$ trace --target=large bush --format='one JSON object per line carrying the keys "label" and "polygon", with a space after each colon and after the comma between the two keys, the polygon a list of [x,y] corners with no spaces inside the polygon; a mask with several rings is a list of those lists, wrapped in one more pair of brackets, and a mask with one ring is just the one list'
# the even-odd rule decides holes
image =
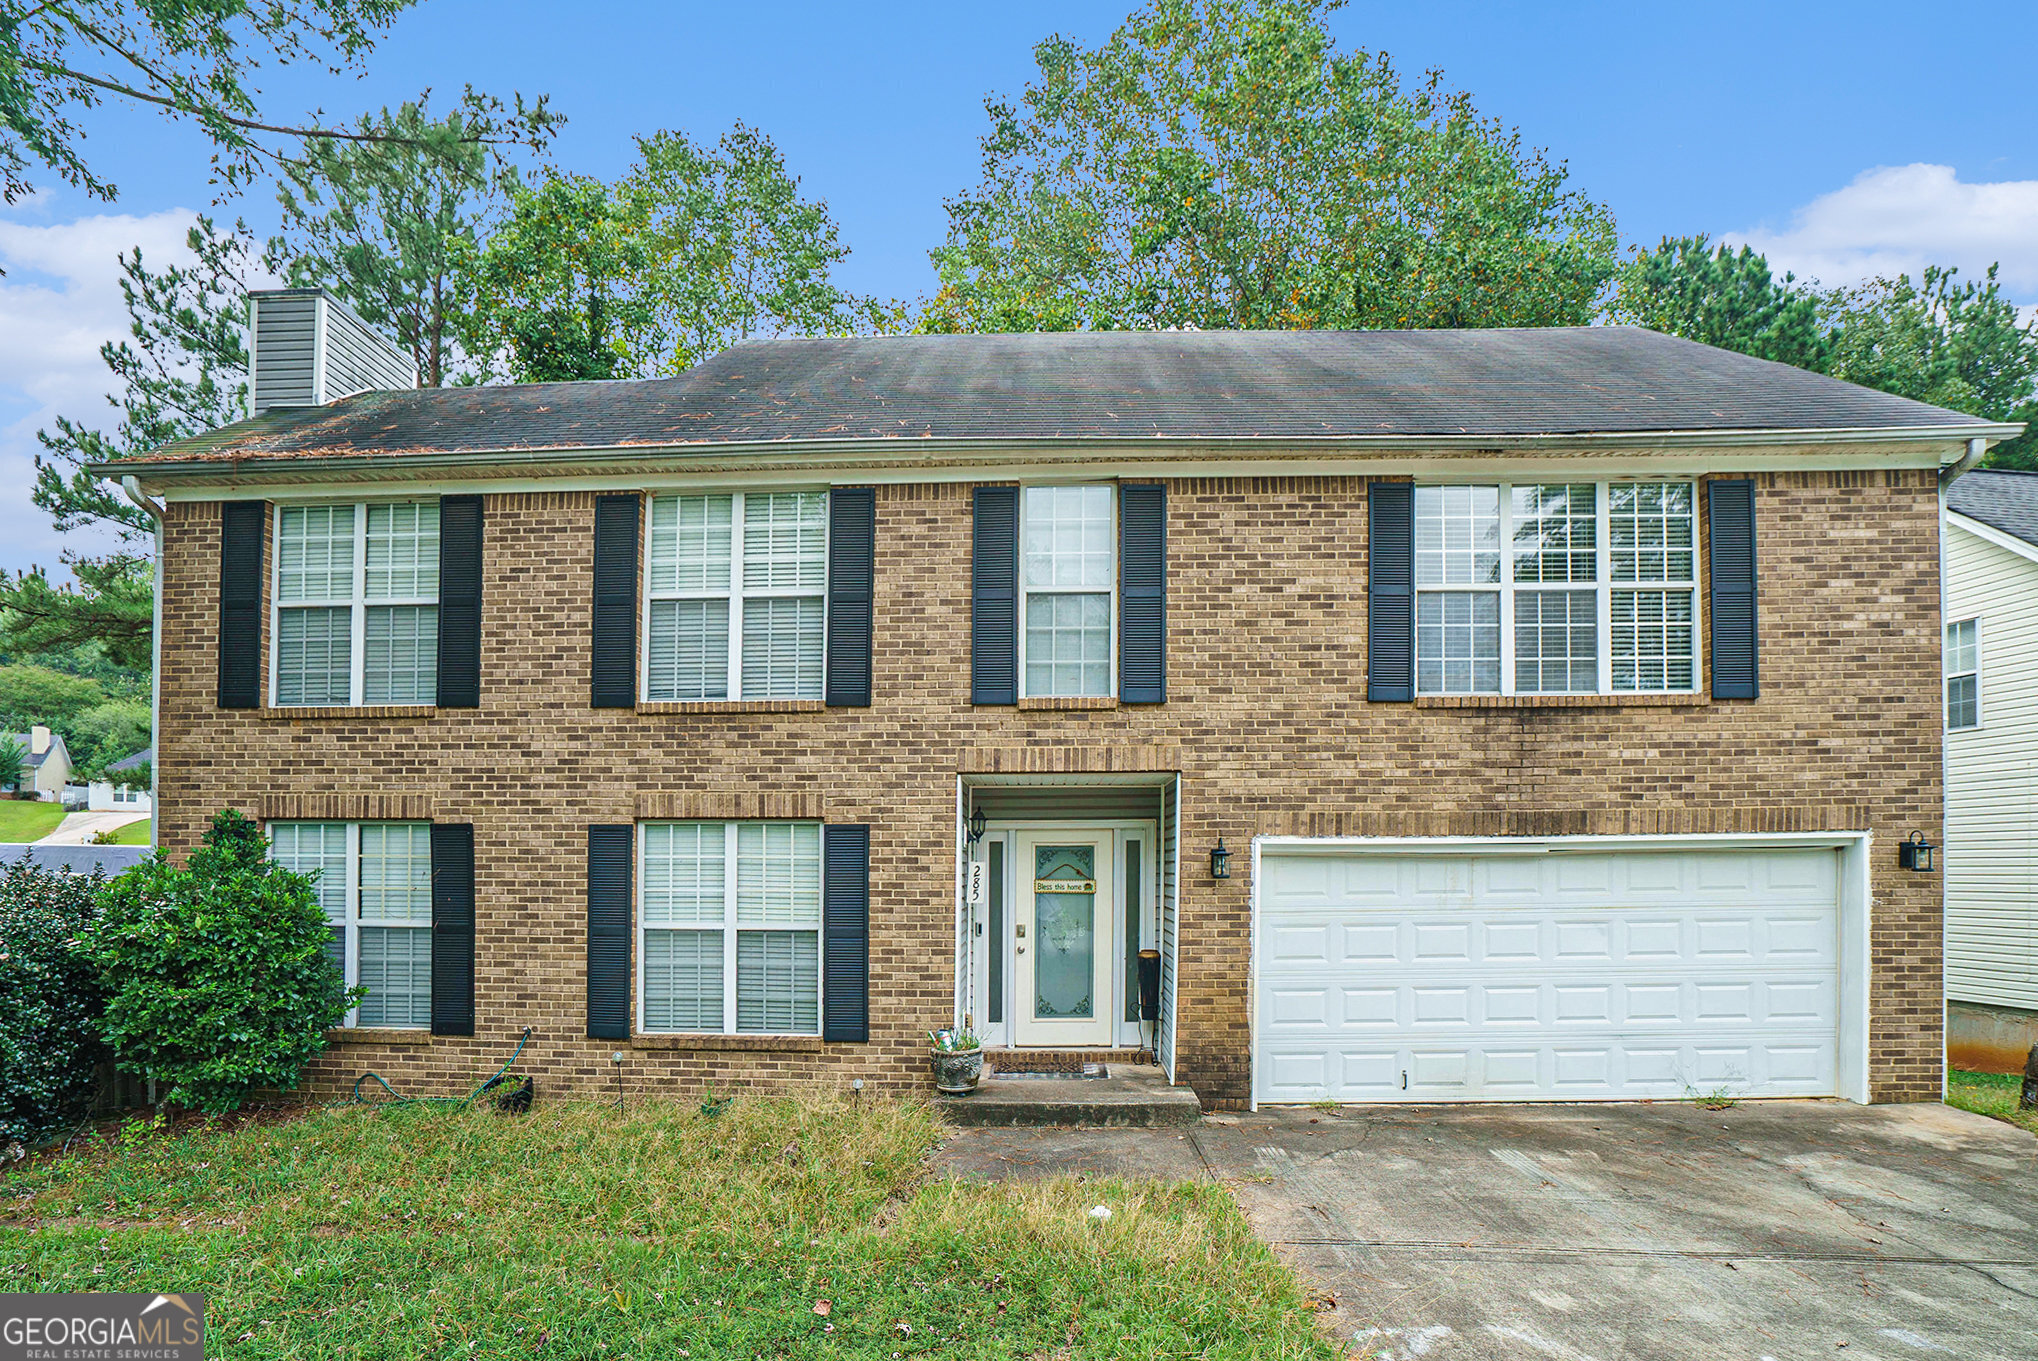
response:
{"label": "large bush", "polygon": [[26,856],[0,867],[0,1143],[33,1143],[88,1112],[94,1092],[94,1065],[105,1054],[94,1026],[104,1001],[98,974],[80,944],[97,916],[97,899],[105,884],[102,875],[70,875],[33,866]]}
{"label": "large bush", "polygon": [[101,920],[87,948],[105,976],[109,995],[100,1027],[121,1070],[156,1079],[159,1100],[208,1112],[235,1110],[256,1090],[294,1087],[308,1061],[324,1048],[324,1030],[341,1022],[355,1001],[327,956],[330,933],[311,879],[271,862],[260,829],[236,812],[218,813],[199,847],[181,869],[160,854],[111,882],[105,893]]}

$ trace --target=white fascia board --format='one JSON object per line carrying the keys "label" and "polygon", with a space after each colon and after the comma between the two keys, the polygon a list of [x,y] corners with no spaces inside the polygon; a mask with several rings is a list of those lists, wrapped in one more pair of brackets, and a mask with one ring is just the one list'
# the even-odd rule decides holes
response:
{"label": "white fascia board", "polygon": [[1982,540],[2038,564],[2038,544],[2034,544],[1955,511],[1949,510],[1945,513],[1949,524]]}

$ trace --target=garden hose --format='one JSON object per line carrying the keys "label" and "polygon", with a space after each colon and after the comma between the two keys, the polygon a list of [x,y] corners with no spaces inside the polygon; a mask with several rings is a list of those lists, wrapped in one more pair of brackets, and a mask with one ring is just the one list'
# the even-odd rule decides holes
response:
{"label": "garden hose", "polygon": [[[523,1031],[515,1050],[507,1061],[488,1079],[465,1097],[403,1097],[379,1074],[371,1071],[363,1073],[354,1084],[351,1097],[333,1104],[340,1105],[357,1104],[377,1106],[389,1106],[415,1104],[437,1104],[459,1107],[465,1107],[498,1084],[520,1056],[534,1032],[534,1028],[526,1026]],[[389,1094],[387,1099],[372,1099],[362,1095],[362,1086],[371,1079]]]}

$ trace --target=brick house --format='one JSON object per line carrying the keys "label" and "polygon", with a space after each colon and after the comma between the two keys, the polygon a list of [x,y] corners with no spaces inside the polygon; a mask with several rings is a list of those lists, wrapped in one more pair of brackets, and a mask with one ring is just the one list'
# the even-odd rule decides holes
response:
{"label": "brick house", "polygon": [[[282,859],[321,872],[338,961],[371,993],[318,1067],[327,1085],[371,1067],[416,1090],[459,1090],[535,1026],[528,1062],[552,1088],[653,1093],[758,1083],[924,1089],[926,1029],[963,1020],[994,1046],[1113,1053],[1146,1048],[1207,1103],[1672,1098],[1695,1090],[1892,1100],[1936,1098],[1942,1070],[1940,879],[1898,867],[1898,840],[1940,834],[1940,478],[2014,429],[1637,329],[1531,331],[1002,335],[751,342],[671,380],[393,391],[314,363],[256,383],[265,408],[249,421],[105,470],[162,504],[158,829],[163,846],[187,849],[222,803],[263,820]],[[1141,1007],[1140,952],[1159,954],[1154,1005]]]}

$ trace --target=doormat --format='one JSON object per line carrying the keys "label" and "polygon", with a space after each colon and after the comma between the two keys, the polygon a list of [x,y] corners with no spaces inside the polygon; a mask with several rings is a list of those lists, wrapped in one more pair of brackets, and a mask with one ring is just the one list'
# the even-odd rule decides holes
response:
{"label": "doormat", "polygon": [[1017,1070],[994,1066],[993,1076],[1000,1080],[1058,1079],[1063,1080],[1102,1079],[1108,1077],[1107,1066],[1098,1062],[1057,1068],[1038,1064]]}

